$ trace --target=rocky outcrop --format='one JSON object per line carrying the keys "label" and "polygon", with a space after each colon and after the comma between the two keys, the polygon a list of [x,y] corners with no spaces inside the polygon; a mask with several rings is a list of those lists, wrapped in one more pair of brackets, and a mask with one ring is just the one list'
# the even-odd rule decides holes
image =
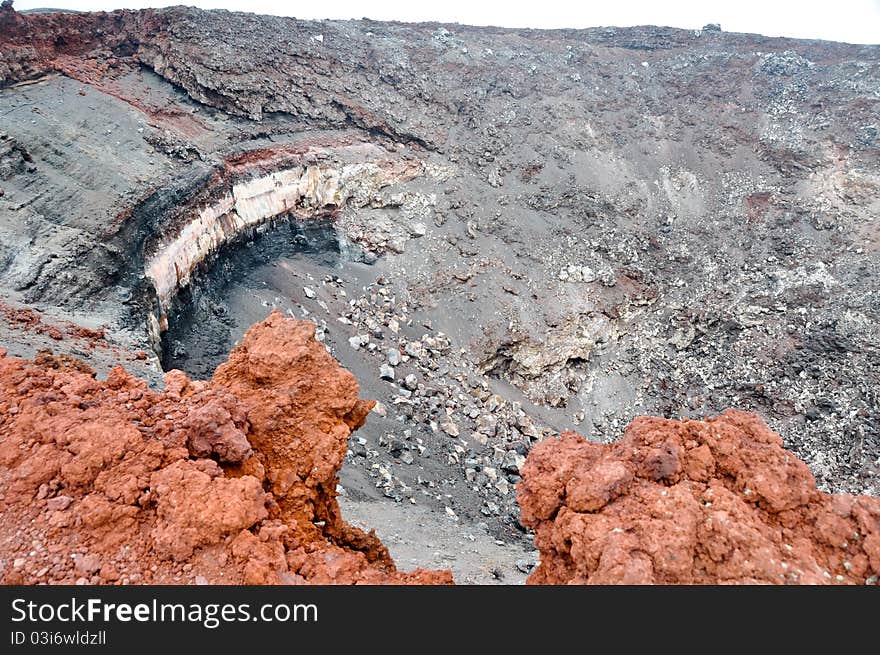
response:
{"label": "rocky outcrop", "polygon": [[831,495],[818,491],[808,467],[783,447],[781,440],[754,414],[731,410],[705,421],[677,421],[643,417],[634,421],[619,442],[609,445],[592,444],[573,432],[539,443],[527,457],[518,491],[523,523],[535,529],[542,563],[527,581],[532,584],[769,583],[774,584],[876,584],[880,573],[880,499],[866,496]]}
{"label": "rocky outcrop", "polygon": [[7,583],[438,583],[452,582],[449,572],[399,573],[380,540],[343,522],[336,500],[337,477],[351,432],[363,424],[373,403],[358,398],[358,384],[314,338],[314,324],[284,318],[277,312],[251,329],[211,382],[194,382],[178,370],[167,373],[165,392],[156,392],[118,366],[103,382],[83,363],[43,353],[34,361],[12,359],[0,350],[0,540],[0,577]]}
{"label": "rocky outcrop", "polygon": [[524,391],[531,400],[552,406],[564,406],[568,398],[580,388],[584,375],[580,369],[588,362],[597,345],[612,340],[616,335],[613,323],[605,315],[597,314],[575,317],[548,331],[541,340],[534,340],[528,337],[519,338],[515,335],[506,335],[497,347],[479,363],[479,371],[486,375],[505,378]]}
{"label": "rocky outcrop", "polygon": [[4,132],[0,132],[0,180],[4,180],[14,175],[30,170],[34,167],[33,160],[27,149],[10,136]]}

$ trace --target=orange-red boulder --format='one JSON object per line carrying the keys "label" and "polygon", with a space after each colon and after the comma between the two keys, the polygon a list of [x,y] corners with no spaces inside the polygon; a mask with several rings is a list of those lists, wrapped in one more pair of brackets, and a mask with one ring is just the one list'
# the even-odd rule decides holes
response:
{"label": "orange-red boulder", "polygon": [[876,584],[880,570],[880,498],[820,493],[808,467],[783,447],[781,439],[754,414],[731,410],[704,421],[637,418],[620,441],[609,445],[592,444],[573,432],[539,443],[527,457],[518,491],[524,525],[534,528],[542,562],[528,580],[530,584],[681,584],[759,583],[780,584]]}
{"label": "orange-red boulder", "polygon": [[42,353],[33,362],[10,358],[0,349],[0,580],[7,583],[225,583],[229,584],[326,583],[451,583],[449,571],[398,572],[387,550],[373,533],[367,534],[343,522],[336,500],[337,475],[345,455],[349,434],[363,424],[373,403],[358,398],[358,384],[314,338],[314,324],[285,318],[276,312],[252,328],[210,382],[194,382],[178,370],[166,374],[166,391],[156,392],[118,366],[101,382],[83,362]]}

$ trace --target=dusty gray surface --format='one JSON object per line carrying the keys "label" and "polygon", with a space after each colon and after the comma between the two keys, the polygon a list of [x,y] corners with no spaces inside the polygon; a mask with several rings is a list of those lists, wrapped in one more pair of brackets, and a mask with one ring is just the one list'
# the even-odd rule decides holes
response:
{"label": "dusty gray surface", "polygon": [[416,568],[451,569],[456,584],[524,584],[527,575],[538,562],[538,551],[527,551],[515,544],[508,544],[489,535],[482,525],[461,525],[447,514],[421,506],[413,507],[377,502],[352,501],[343,495],[339,498],[344,520],[367,531],[373,529],[388,548],[399,569],[406,571]]}

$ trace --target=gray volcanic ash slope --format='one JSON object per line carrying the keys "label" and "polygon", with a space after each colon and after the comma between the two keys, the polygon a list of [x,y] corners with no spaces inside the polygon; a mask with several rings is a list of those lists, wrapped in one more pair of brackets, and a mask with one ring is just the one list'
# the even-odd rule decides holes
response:
{"label": "gray volcanic ash slope", "polygon": [[877,282],[880,202],[880,47],[652,27],[541,31],[441,25],[300,20],[175,8],[104,14],[0,14],[0,283],[5,298],[0,345],[28,357],[41,346],[84,357],[101,372],[118,361],[158,384],[163,363],[206,378],[250,325],[273,309],[317,322],[319,337],[360,382],[363,396],[381,401],[349,449],[342,482],[352,496],[428,504],[463,522],[483,522],[501,537],[522,533],[513,492],[525,454],[540,437],[566,429],[610,440],[636,415],[702,417],[730,407],[758,411],[829,490],[880,493],[880,286]]}

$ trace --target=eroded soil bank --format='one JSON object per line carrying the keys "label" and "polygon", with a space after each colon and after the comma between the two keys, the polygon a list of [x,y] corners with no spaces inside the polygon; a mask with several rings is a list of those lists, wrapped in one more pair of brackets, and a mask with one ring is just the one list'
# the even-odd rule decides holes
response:
{"label": "eroded soil bank", "polygon": [[208,379],[249,327],[267,314],[267,307],[279,308],[285,315],[306,318],[301,311],[294,314],[296,303],[310,293],[297,277],[283,274],[296,266],[299,254],[330,275],[337,271],[341,257],[338,231],[329,220],[301,221],[293,217],[285,217],[261,232],[243,237],[216,253],[209,267],[175,296],[168,310],[168,329],[161,334],[162,366],[164,370],[180,369],[197,379]]}

